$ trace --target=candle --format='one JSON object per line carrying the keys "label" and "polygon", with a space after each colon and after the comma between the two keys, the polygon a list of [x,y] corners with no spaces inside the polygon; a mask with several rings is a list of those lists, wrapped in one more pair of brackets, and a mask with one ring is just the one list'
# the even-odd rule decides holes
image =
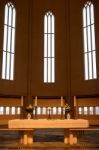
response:
{"label": "candle", "polygon": [[74,107],[76,107],[76,96],[74,96]]}
{"label": "candle", "polygon": [[63,96],[61,96],[61,106],[63,106]]}
{"label": "candle", "polygon": [[37,106],[37,96],[35,96],[35,106]]}
{"label": "candle", "polygon": [[21,96],[21,106],[23,106],[23,96]]}

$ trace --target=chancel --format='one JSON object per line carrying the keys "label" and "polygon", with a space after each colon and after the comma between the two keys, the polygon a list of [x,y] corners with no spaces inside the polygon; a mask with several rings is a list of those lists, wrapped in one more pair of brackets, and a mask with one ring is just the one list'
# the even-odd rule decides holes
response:
{"label": "chancel", "polygon": [[99,148],[99,16],[99,1],[97,0],[42,0],[1,0],[0,3],[0,142],[0,148],[3,149],[26,149],[38,149],[42,148],[46,149],[46,147],[52,150],[57,149],[63,150],[69,148],[85,149],[89,148],[94,150]]}

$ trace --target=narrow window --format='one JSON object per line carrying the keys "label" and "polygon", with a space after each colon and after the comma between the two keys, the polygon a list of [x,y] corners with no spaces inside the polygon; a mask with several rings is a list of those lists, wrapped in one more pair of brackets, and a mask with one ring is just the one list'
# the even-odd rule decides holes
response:
{"label": "narrow window", "polygon": [[53,115],[57,114],[57,108],[55,107],[53,107]]}
{"label": "narrow window", "polygon": [[84,60],[85,76],[85,80],[96,79],[97,77],[96,62],[96,52],[95,37],[95,29],[94,14],[94,8],[93,4],[89,1],[84,5],[83,12],[83,30],[84,46]]}
{"label": "narrow window", "polygon": [[81,114],[82,114],[82,107],[78,107],[78,113]]}
{"label": "narrow window", "polygon": [[58,115],[61,115],[61,107],[58,107]]}
{"label": "narrow window", "polygon": [[6,107],[6,115],[10,114],[10,107]]}
{"label": "narrow window", "polygon": [[95,107],[95,114],[98,115],[99,115],[99,107],[97,107],[99,106]]}
{"label": "narrow window", "polygon": [[89,107],[89,114],[93,115],[93,107]]}
{"label": "narrow window", "polygon": [[4,107],[2,106],[0,106],[0,115],[3,115],[4,113]]}
{"label": "narrow window", "polygon": [[17,107],[17,114],[20,114],[21,112],[20,107]]}
{"label": "narrow window", "polygon": [[16,13],[15,9],[12,3],[11,4],[10,2],[6,4],[5,7],[5,11],[4,26],[4,31],[3,46],[3,53],[2,68],[2,79],[11,80],[15,79],[14,78],[14,61],[15,45],[15,27]]}
{"label": "narrow window", "polygon": [[46,107],[43,107],[42,110],[42,114],[45,115],[46,113]]}
{"label": "narrow window", "polygon": [[88,110],[87,107],[84,107],[84,113],[85,115],[88,114]]}
{"label": "narrow window", "polygon": [[51,13],[50,11],[46,13],[44,17],[44,83],[54,83],[55,81],[55,23],[54,14],[53,16],[52,11]]}
{"label": "narrow window", "polygon": [[41,113],[41,107],[38,107],[37,110],[37,114],[40,115]]}
{"label": "narrow window", "polygon": [[16,114],[15,113],[15,107],[12,107],[11,112],[12,115]]}

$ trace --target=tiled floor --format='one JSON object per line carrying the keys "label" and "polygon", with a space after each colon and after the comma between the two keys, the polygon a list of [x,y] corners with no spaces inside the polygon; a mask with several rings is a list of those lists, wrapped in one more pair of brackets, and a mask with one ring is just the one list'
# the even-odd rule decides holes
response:
{"label": "tiled floor", "polygon": [[54,129],[56,130],[48,129],[39,129],[34,132],[34,141],[35,141],[33,145],[26,147],[20,146],[18,141],[19,135],[17,131],[17,133],[13,131],[13,132],[4,131],[0,131],[0,149],[16,149],[21,148],[25,150],[26,148],[26,150],[30,149],[35,150],[69,150],[67,149],[76,150],[99,150],[99,131],[87,131],[83,134],[78,134],[78,144],[73,146],[65,145],[63,142],[63,135],[64,131],[61,129]]}

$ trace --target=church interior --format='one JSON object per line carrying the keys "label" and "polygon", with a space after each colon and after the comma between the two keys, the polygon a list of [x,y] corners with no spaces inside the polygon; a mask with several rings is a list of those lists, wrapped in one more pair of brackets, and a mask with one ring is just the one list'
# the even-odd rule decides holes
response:
{"label": "church interior", "polygon": [[88,149],[99,149],[99,1],[97,0],[22,0],[1,0],[0,3],[0,149],[22,149],[45,150]]}

